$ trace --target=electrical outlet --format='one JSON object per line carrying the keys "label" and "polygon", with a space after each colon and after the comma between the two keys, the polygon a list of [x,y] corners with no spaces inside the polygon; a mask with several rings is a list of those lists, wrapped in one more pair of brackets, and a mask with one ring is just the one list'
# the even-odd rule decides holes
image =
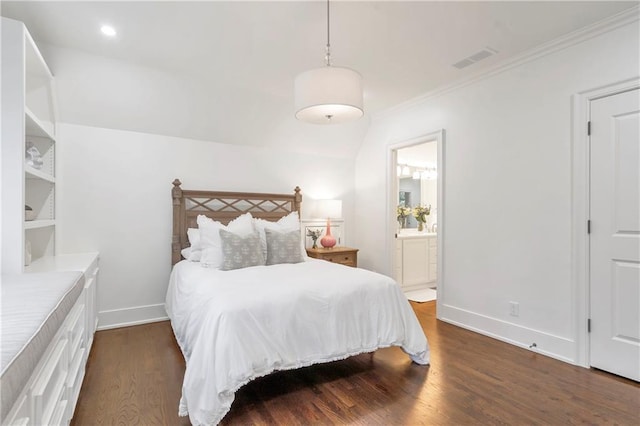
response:
{"label": "electrical outlet", "polygon": [[510,303],[509,301],[510,312],[509,312],[511,316],[518,317],[519,315],[519,304],[520,303],[511,301]]}

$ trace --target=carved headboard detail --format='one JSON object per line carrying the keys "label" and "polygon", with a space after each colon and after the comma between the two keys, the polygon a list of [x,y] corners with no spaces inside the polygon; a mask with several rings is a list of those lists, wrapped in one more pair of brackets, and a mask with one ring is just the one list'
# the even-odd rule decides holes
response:
{"label": "carved headboard detail", "polygon": [[253,217],[271,221],[276,221],[294,211],[300,212],[302,197],[300,188],[296,187],[293,194],[279,194],[188,190],[182,190],[180,179],[174,179],[172,191],[173,207],[172,263],[175,264],[181,260],[181,250],[189,246],[187,235],[188,228],[197,228],[197,215],[204,215],[224,224],[249,211]]}

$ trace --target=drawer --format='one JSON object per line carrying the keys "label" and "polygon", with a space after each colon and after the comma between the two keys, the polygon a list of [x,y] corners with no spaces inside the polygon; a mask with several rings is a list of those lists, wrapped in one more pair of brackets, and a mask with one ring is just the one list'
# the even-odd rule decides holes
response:
{"label": "drawer", "polygon": [[69,321],[67,325],[68,329],[68,339],[70,343],[71,351],[71,358],[76,353],[85,336],[85,329],[86,325],[84,313],[85,311],[85,303],[80,303],[75,306],[69,316]]}
{"label": "drawer", "polygon": [[83,354],[85,349],[85,344],[84,335],[81,335],[77,340],[71,347],[70,352],[71,367],[68,373],[72,376],[75,374],[73,368],[75,364],[77,364],[76,360],[79,354]]}
{"label": "drawer", "polygon": [[34,424],[43,425],[52,424],[52,418],[64,394],[67,371],[67,359],[68,339],[61,339],[56,345],[49,358],[43,366],[38,379],[35,383],[32,389],[33,412]]}
{"label": "drawer", "polygon": [[93,270],[92,274],[86,279],[85,288],[86,320],[87,318],[86,327],[86,340],[89,344],[93,339],[93,335],[97,327],[97,291],[99,268],[96,263],[96,266]]}
{"label": "drawer", "polygon": [[69,413],[67,413],[67,418],[71,418],[73,415],[72,409],[73,410],[78,399],[85,373],[86,361],[86,348],[82,348],[75,354],[75,358],[71,363],[70,369],[67,382],[67,394],[69,405]]}
{"label": "drawer", "polygon": [[8,424],[12,426],[29,426],[29,418],[27,417],[21,417],[17,419],[6,424]]}
{"label": "drawer", "polygon": [[335,253],[333,254],[323,254],[321,259],[328,261],[354,267],[357,265],[357,253]]}
{"label": "drawer", "polygon": [[28,399],[26,395],[22,395],[19,399],[15,405],[14,404],[13,413],[3,424],[7,425],[16,426],[27,426],[29,423],[30,417]]}
{"label": "drawer", "polygon": [[64,425],[69,424],[66,418],[66,412],[68,404],[66,400],[62,400],[57,406],[52,416],[50,425]]}

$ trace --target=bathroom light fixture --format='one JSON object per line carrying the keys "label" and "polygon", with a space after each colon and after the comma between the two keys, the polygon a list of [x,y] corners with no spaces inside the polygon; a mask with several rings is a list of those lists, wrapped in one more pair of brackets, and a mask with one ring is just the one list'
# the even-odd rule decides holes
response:
{"label": "bathroom light fixture", "polygon": [[297,76],[294,82],[296,118],[310,123],[321,124],[336,124],[354,120],[363,116],[363,97],[362,76],[356,71],[346,68],[332,66],[330,54],[330,15],[329,0],[327,0],[327,39],[325,61],[325,67],[310,70],[302,73]]}
{"label": "bathroom light fixture", "polygon": [[422,179],[429,180],[433,180],[437,179],[437,169],[435,168],[429,168],[423,172],[422,175]]}

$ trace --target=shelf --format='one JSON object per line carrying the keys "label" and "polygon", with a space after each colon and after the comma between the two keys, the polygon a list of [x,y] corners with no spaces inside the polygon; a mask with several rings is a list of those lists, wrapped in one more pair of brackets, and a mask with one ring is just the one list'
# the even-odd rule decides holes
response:
{"label": "shelf", "polygon": [[51,183],[55,183],[55,177],[48,174],[25,164],[25,170],[26,178],[29,179],[40,179]]}
{"label": "shelf", "polygon": [[44,123],[28,108],[25,105],[25,132],[27,136],[32,136],[46,138],[55,143],[55,138],[53,135],[53,124]]}
{"label": "shelf", "polygon": [[32,229],[36,229],[55,226],[55,220],[51,219],[44,219],[46,220],[41,220],[25,221],[24,224],[24,228],[25,230]]}

